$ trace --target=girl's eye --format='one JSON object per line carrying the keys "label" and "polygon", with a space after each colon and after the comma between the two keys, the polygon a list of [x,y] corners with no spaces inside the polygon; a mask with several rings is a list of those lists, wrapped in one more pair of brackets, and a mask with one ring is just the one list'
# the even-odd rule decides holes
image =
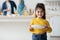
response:
{"label": "girl's eye", "polygon": [[39,14],[39,11],[38,12]]}

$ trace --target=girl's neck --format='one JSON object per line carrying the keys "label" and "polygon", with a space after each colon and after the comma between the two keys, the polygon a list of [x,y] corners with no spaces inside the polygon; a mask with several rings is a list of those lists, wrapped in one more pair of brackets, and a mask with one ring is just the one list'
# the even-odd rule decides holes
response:
{"label": "girl's neck", "polygon": [[42,17],[38,17],[36,18],[43,19]]}

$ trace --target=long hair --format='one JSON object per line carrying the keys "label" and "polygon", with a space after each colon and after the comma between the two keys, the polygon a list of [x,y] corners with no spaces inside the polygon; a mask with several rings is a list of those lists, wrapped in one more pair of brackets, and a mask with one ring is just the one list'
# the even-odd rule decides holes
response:
{"label": "long hair", "polygon": [[[45,7],[46,6],[42,3],[38,3],[35,8],[35,12],[37,9],[37,8],[41,8],[43,10],[44,14],[42,17],[44,19],[46,19]],[[35,16],[36,17],[37,17],[36,13]]]}

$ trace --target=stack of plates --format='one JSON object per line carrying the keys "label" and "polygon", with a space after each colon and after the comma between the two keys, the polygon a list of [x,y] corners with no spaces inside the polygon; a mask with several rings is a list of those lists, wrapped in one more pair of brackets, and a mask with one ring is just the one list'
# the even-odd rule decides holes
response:
{"label": "stack of plates", "polygon": [[46,27],[46,25],[31,25],[32,28],[35,28],[42,29]]}

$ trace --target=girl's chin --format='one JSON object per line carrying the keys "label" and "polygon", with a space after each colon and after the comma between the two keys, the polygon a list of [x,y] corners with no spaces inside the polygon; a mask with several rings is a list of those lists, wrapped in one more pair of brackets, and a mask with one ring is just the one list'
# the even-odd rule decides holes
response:
{"label": "girl's chin", "polygon": [[42,18],[42,16],[38,16],[38,18]]}

